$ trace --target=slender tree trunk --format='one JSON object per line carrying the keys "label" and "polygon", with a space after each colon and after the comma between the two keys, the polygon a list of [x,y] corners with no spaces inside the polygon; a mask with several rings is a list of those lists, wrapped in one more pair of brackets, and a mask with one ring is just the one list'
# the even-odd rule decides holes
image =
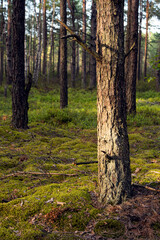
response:
{"label": "slender tree trunk", "polygon": [[[94,0],[92,0],[92,7],[91,24],[91,46],[94,51],[96,51],[96,42],[95,44],[96,36],[96,28],[97,24],[96,17],[97,13],[96,8],[96,1]],[[96,86],[96,61],[94,57],[92,56],[91,55],[90,68],[90,88],[95,88]]]}
{"label": "slender tree trunk", "polygon": [[44,0],[43,5],[43,74],[45,77],[46,73],[47,59],[47,30],[46,15],[46,0]]}
{"label": "slender tree trunk", "polygon": [[11,35],[12,37],[11,26],[11,10],[12,6],[11,4],[11,0],[8,0],[8,18],[7,33],[7,84],[11,84],[12,82],[12,40]]}
{"label": "slender tree trunk", "polygon": [[[83,48],[82,50],[82,88],[84,88],[85,89],[87,84],[86,81],[86,52]],[[82,37],[84,44],[86,41],[86,0],[83,0],[83,31],[82,29],[83,33]]]}
{"label": "slender tree trunk", "polygon": [[77,48],[76,55],[77,59],[76,57],[76,76],[80,75],[79,74],[79,44],[77,44]]}
{"label": "slender tree trunk", "polygon": [[142,32],[141,27],[142,29],[142,19],[143,15],[142,8],[142,0],[140,0],[140,14],[139,29],[138,44],[138,57],[137,61],[138,59],[137,68],[137,81],[140,81],[141,77],[141,44]]}
{"label": "slender tree trunk", "polygon": [[107,203],[118,204],[131,195],[131,176],[130,169],[129,148],[126,119],[126,108],[124,92],[125,92],[124,69],[124,30],[123,21],[124,1],[113,0],[97,0],[97,39],[96,43],[97,47],[97,52],[103,56],[102,61],[97,63],[97,78],[98,100],[98,168],[99,166],[98,174],[100,193],[100,202]]}
{"label": "slender tree trunk", "polygon": [[[67,107],[68,103],[68,88],[67,83],[68,85],[67,78],[67,41],[66,39],[62,39],[62,37],[66,36],[66,30],[61,24],[60,29],[60,107],[61,109]],[[67,17],[66,16],[66,0],[60,0],[60,13],[61,21],[66,24]]]}
{"label": "slender tree trunk", "polygon": [[31,85],[31,75],[29,76],[29,80],[28,84],[25,89],[24,63],[24,47],[25,25],[25,0],[13,0],[13,17],[12,21],[13,27],[13,42],[12,40],[13,48],[13,77],[12,98],[12,125],[17,128],[21,128],[26,129],[28,126],[28,96]]}
{"label": "slender tree trunk", "polygon": [[0,20],[0,46],[1,44],[0,49],[0,85],[2,85],[4,72],[4,67],[3,63],[4,59],[4,32],[3,34],[4,26],[5,23],[4,22],[3,7],[3,0],[1,0],[1,5]]}
{"label": "slender tree trunk", "polygon": [[145,45],[144,60],[144,82],[147,75],[147,62],[148,48],[148,29],[149,15],[149,0],[147,0],[146,13],[146,32],[145,41]]}
{"label": "slender tree trunk", "polygon": [[128,52],[130,48],[135,44],[134,47],[128,56],[126,57],[125,62],[125,67],[126,73],[125,71],[126,89],[126,94],[127,108],[127,112],[130,114],[135,114],[136,112],[136,80],[137,66],[137,62],[138,42],[138,14],[139,0],[129,0],[128,3],[129,8],[128,11],[128,17],[129,29],[127,26],[127,45],[126,43],[128,50],[127,48]]}
{"label": "slender tree trunk", "polygon": [[[160,66],[157,71],[156,85],[156,89],[159,93],[160,91]],[[159,44],[158,52],[157,57],[158,55],[157,63],[160,64],[160,41]]]}
{"label": "slender tree trunk", "polygon": [[59,42],[58,51],[58,55],[57,68],[57,76],[59,80],[60,74],[60,33],[59,35]]}

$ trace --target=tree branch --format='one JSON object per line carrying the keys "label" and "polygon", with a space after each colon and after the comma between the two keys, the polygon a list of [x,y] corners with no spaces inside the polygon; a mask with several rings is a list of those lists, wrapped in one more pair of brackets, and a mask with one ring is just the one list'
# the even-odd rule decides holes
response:
{"label": "tree branch", "polygon": [[[56,19],[56,21],[58,21],[61,25],[67,29],[67,31],[69,31],[71,35],[68,35],[69,38],[69,36],[74,38],[73,39],[74,40],[80,45],[90,54],[98,61],[101,62],[102,60],[102,56],[100,55],[96,52],[89,48],[83,41],[80,37],[80,36],[75,34],[67,25],[60,21],[61,20]],[[73,36],[74,34],[74,37]]]}
{"label": "tree branch", "polygon": [[125,58],[128,56],[133,49],[135,45],[135,42],[134,42],[129,51],[127,51],[129,52],[125,54]]}

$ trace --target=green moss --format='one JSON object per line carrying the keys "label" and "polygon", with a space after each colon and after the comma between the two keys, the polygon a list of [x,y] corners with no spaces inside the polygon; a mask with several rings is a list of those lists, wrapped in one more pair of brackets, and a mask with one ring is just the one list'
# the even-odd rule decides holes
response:
{"label": "green moss", "polygon": [[124,234],[125,228],[124,226],[120,221],[112,219],[106,219],[108,220],[100,221],[96,224],[94,229],[95,233],[104,237],[109,237],[107,238],[111,237],[113,238],[121,236]]}

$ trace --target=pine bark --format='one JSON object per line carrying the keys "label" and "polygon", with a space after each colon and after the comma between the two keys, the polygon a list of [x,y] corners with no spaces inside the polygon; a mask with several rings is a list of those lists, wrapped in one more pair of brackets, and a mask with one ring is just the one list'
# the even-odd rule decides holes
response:
{"label": "pine bark", "polygon": [[134,43],[134,46],[132,50],[126,58],[125,61],[125,71],[126,89],[126,96],[127,108],[127,112],[130,114],[135,114],[136,112],[136,83],[137,63],[138,43],[138,14],[139,0],[128,0],[128,19],[127,34],[126,53],[130,50]]}
{"label": "pine bark", "polygon": [[97,111],[98,117],[98,176],[100,192],[100,202],[107,203],[118,204],[131,195],[131,175],[130,170],[129,147],[126,119],[125,89],[124,72],[124,38],[123,21],[124,1],[98,0],[97,3],[97,40],[96,42],[97,52],[102,55],[102,61],[97,63],[97,79],[98,99],[97,101],[98,107]]}
{"label": "pine bark", "polygon": [[47,59],[47,30],[46,15],[46,0],[44,0],[43,5],[43,74],[45,77],[46,73]]}
{"label": "pine bark", "polygon": [[3,65],[4,61],[4,26],[5,22],[4,21],[3,6],[3,0],[1,0],[1,5],[0,20],[0,85],[2,85],[4,72],[4,63]]}
{"label": "pine bark", "polygon": [[139,28],[138,43],[138,54],[137,61],[138,59],[137,68],[137,81],[140,81],[141,77],[141,47],[142,33],[142,29],[141,31],[142,27],[142,19],[143,15],[142,8],[142,0],[140,0],[140,14],[139,19],[140,17],[139,24]]}
{"label": "pine bark", "polygon": [[13,80],[12,85],[13,83],[12,92],[12,125],[16,128],[20,128],[24,129],[28,128],[28,96],[31,86],[31,81],[32,79],[30,74],[29,78],[29,82],[25,88],[24,64],[24,47],[25,25],[25,0],[13,0],[13,16],[12,20],[13,34],[13,42],[12,40],[13,48]]}
{"label": "pine bark", "polygon": [[[83,48],[82,50],[82,88],[84,88],[85,89],[87,84],[86,81],[86,52]],[[83,30],[82,30],[83,32],[82,35],[83,33],[82,38],[83,42],[86,43],[86,0],[83,0]]]}
{"label": "pine bark", "polygon": [[[66,107],[67,107],[68,103],[68,86],[67,77],[67,39],[65,38],[63,39],[61,38],[66,36],[66,30],[61,24],[60,29],[60,108],[62,109]],[[66,0],[60,0],[60,13],[61,21],[66,24],[67,17],[66,16]]]}
{"label": "pine bark", "polygon": [[144,60],[144,82],[147,75],[147,62],[148,48],[148,29],[149,15],[149,0],[147,0],[146,11],[146,30],[145,41],[145,45]]}
{"label": "pine bark", "polygon": [[[95,44],[96,36],[97,21],[96,19],[97,15],[96,6],[96,1],[94,0],[92,0],[92,7],[91,24],[91,47],[95,52],[96,50],[96,42]],[[91,55],[90,68],[90,88],[92,89],[96,87],[96,59],[92,56]]]}

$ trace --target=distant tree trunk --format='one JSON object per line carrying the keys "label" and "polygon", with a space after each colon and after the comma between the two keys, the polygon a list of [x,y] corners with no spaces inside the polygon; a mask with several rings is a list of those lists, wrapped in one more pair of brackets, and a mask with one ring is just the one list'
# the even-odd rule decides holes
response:
{"label": "distant tree trunk", "polygon": [[4,67],[3,63],[4,59],[4,38],[3,34],[4,26],[5,23],[4,22],[3,7],[3,0],[1,0],[1,5],[0,20],[0,46],[1,44],[0,49],[0,84],[1,86],[3,81]]}
{"label": "distant tree trunk", "polygon": [[25,0],[13,0],[13,16],[12,20],[13,32],[13,42],[12,40],[13,48],[13,79],[12,84],[13,82],[12,93],[12,125],[17,128],[21,128],[26,129],[28,126],[28,96],[31,85],[31,74],[29,77],[29,81],[25,89],[24,65],[24,46],[25,24],[24,25],[25,18]]}
{"label": "distant tree trunk", "polygon": [[[84,88],[85,89],[87,84],[86,81],[86,52],[83,48],[82,50],[82,88]],[[83,31],[82,29],[83,33],[82,37],[84,44],[86,41],[86,0],[83,0]]]}
{"label": "distant tree trunk", "polygon": [[137,66],[137,62],[138,42],[138,14],[139,0],[129,0],[128,3],[129,8],[128,11],[128,22],[130,25],[131,26],[127,27],[127,45],[126,43],[128,50],[127,48],[128,52],[130,48],[135,44],[134,47],[128,56],[126,57],[125,62],[125,67],[126,73],[125,71],[126,89],[126,94],[127,108],[127,112],[130,114],[135,114],[136,112],[136,80]]}
{"label": "distant tree trunk", "polygon": [[47,30],[46,15],[46,0],[44,0],[43,3],[43,74],[45,78],[46,73],[47,59]]}
{"label": "distant tree trunk", "polygon": [[142,32],[141,27],[142,29],[142,19],[143,15],[142,8],[142,0],[140,0],[140,16],[139,25],[139,29],[138,44],[138,56],[137,61],[138,59],[137,68],[137,81],[140,81],[141,77],[141,44]]}
{"label": "distant tree trunk", "polygon": [[7,48],[7,84],[11,84],[12,82],[12,40],[11,35],[12,37],[11,26],[11,10],[12,6],[11,4],[11,0],[8,0],[8,18],[7,33],[7,46],[6,44]]}
{"label": "distant tree trunk", "polygon": [[147,75],[147,62],[148,48],[148,29],[149,15],[149,0],[147,0],[146,13],[146,30],[145,41],[145,45],[144,60],[144,82]]}
{"label": "distant tree trunk", "polygon": [[[95,44],[96,36],[96,28],[97,24],[96,17],[97,13],[96,8],[96,1],[94,0],[92,0],[92,7],[91,24],[91,47],[95,52],[96,50],[96,42]],[[96,86],[96,61],[94,57],[92,56],[91,55],[90,68],[90,88],[95,88]]]}
{"label": "distant tree trunk", "polygon": [[100,192],[100,202],[105,203],[118,204],[131,195],[131,175],[130,171],[129,148],[126,119],[126,108],[124,92],[125,92],[124,69],[124,30],[123,21],[124,1],[112,0],[97,0],[97,39],[96,43],[97,52],[103,56],[102,61],[97,63],[97,81],[98,97],[97,95],[98,107],[97,111],[98,117],[98,163],[98,176]]}
{"label": "distant tree trunk", "polygon": [[79,74],[79,44],[77,44],[76,58],[76,76],[80,75]]}
{"label": "distant tree trunk", "polygon": [[58,51],[58,55],[57,68],[57,76],[59,80],[60,74],[60,32],[59,34],[59,42]]}
{"label": "distant tree trunk", "polygon": [[[75,41],[72,41],[71,45],[72,49],[72,56],[71,71],[71,87],[74,88],[75,86],[75,75],[76,69],[75,71],[76,67],[76,57],[75,59],[76,53],[76,45]],[[69,8],[71,13],[72,21],[72,26],[74,32],[75,30],[75,6],[73,0],[72,0],[72,4],[70,0],[67,0]]]}
{"label": "distant tree trunk", "polygon": [[[61,39],[62,37],[66,36],[66,30],[61,24],[60,28],[60,108],[62,109],[66,107],[67,107],[68,103],[68,88],[67,83],[68,85],[67,78],[67,40],[65,39]],[[61,21],[66,24],[67,17],[66,16],[66,0],[60,0],[60,13]]]}
{"label": "distant tree trunk", "polygon": [[[157,71],[156,85],[156,88],[159,93],[160,89],[160,66]],[[157,61],[158,59],[157,63],[160,64],[160,41],[159,43],[158,53],[157,56],[158,54],[158,58]]]}

